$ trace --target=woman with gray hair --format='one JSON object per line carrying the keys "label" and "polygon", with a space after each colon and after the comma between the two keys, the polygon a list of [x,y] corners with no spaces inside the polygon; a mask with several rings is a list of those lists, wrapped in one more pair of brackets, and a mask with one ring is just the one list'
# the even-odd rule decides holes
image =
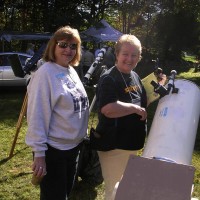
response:
{"label": "woman with gray hair", "polygon": [[143,148],[146,134],[146,122],[147,114],[146,110],[147,102],[146,92],[138,75],[133,70],[137,65],[141,58],[142,49],[140,41],[133,35],[125,34],[119,38],[115,46],[116,63],[114,67],[111,68],[100,77],[96,93],[97,97],[98,117],[99,121],[96,128],[96,133],[99,133],[98,138],[101,138],[102,147],[99,149],[97,148],[105,184],[105,200],[111,200],[113,191],[115,186],[121,179],[127,164],[130,154],[136,154],[139,149]]}

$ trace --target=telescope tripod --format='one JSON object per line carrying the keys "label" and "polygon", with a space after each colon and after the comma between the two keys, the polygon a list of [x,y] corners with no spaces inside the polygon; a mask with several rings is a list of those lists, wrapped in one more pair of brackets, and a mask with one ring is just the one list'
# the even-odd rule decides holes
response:
{"label": "telescope tripod", "polygon": [[20,131],[21,125],[22,127],[22,122],[27,110],[28,96],[27,92],[26,92],[22,106],[18,120],[16,127],[16,131],[15,135],[11,148],[9,155],[8,159],[9,158],[10,159],[13,155],[14,150],[16,145],[17,139]]}

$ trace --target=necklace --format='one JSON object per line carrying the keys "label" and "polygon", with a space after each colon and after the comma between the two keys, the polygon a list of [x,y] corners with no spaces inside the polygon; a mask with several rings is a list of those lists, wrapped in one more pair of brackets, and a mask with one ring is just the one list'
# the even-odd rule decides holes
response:
{"label": "necklace", "polygon": [[[137,105],[141,106],[141,97],[136,88],[135,92],[137,93],[137,97],[135,96],[134,100],[131,94],[131,92],[128,86],[124,77],[122,73],[120,73],[122,72],[118,70],[121,75],[121,76],[128,91],[129,95],[131,99],[131,101],[133,104],[137,104]],[[131,77],[132,82],[133,80],[134,85],[138,87],[140,90],[141,91],[142,91],[139,85],[135,83],[137,82],[135,81],[134,76],[133,78],[131,74],[130,73]]]}

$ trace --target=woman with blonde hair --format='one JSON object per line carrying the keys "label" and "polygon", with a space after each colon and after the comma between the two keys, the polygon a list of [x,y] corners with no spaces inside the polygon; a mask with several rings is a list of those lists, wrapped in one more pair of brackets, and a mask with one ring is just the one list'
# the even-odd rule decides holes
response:
{"label": "woman with blonde hair", "polygon": [[98,133],[100,138],[105,137],[104,142],[105,146],[98,150],[97,148],[105,184],[105,200],[112,200],[112,196],[115,186],[121,179],[127,164],[130,154],[136,154],[139,149],[143,148],[146,134],[146,122],[147,114],[146,110],[147,102],[146,92],[138,75],[133,70],[137,65],[141,58],[142,49],[140,41],[133,35],[124,34],[120,37],[115,46],[116,64],[100,77],[96,93],[97,95],[97,101],[99,121],[96,128],[96,133]]}

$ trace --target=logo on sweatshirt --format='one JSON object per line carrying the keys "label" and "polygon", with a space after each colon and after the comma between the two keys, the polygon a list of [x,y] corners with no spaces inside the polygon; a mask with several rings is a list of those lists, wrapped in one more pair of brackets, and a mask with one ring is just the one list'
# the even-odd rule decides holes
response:
{"label": "logo on sweatshirt", "polygon": [[86,94],[82,87],[77,83],[76,83],[72,77],[67,74],[63,73],[59,73],[61,74],[57,74],[56,76],[61,82],[63,88],[65,92],[71,95],[73,101],[74,107],[74,111],[76,112],[80,112],[85,110],[88,109],[89,105],[89,102]]}

